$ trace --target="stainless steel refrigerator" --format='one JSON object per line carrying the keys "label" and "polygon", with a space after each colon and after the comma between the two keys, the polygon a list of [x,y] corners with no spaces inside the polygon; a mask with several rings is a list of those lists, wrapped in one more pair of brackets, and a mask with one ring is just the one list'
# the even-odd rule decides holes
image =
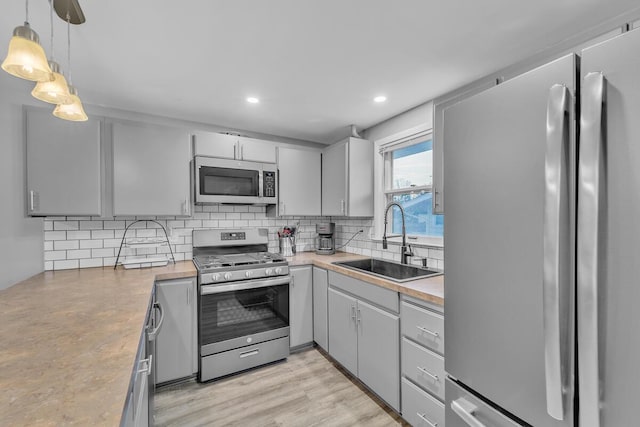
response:
{"label": "stainless steel refrigerator", "polygon": [[531,425],[536,426],[624,427],[640,425],[637,403],[640,392],[640,161],[640,30],[633,30],[583,51],[579,58],[571,54],[501,84],[448,108],[444,114],[445,262],[445,313],[446,427]]}

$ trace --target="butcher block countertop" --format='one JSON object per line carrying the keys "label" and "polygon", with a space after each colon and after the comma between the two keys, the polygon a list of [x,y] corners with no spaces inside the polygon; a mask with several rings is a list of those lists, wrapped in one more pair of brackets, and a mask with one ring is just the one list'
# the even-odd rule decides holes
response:
{"label": "butcher block countertop", "polygon": [[154,281],[195,276],[196,271],[191,260],[162,267],[134,270],[114,269],[110,267],[43,272],[0,292],[0,425],[15,426],[56,426],[67,425],[90,426],[119,426],[138,345]]}
{"label": "butcher block countertop", "polygon": [[345,268],[332,263],[336,262],[370,258],[364,256],[342,252],[338,252],[333,255],[319,255],[312,252],[303,252],[287,258],[290,266],[301,265],[313,265],[330,270],[383,287],[442,306],[444,305],[444,275],[427,278],[401,283],[396,282],[376,276]]}
{"label": "butcher block countertop", "polygon": [[[152,288],[155,281],[197,276],[191,260],[162,267],[126,270],[106,267],[43,272],[0,292],[0,425],[17,426],[104,425],[119,426]],[[358,255],[343,253],[327,256],[305,251],[287,259],[291,265],[313,265],[331,270],[437,304],[443,305],[443,276],[407,282],[401,284],[334,265],[332,262],[366,258]]]}

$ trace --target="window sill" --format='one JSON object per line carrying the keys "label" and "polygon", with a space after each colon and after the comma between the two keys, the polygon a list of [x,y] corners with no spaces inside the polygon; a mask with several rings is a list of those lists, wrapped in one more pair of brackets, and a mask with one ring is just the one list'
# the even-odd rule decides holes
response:
{"label": "window sill", "polygon": [[[408,244],[414,247],[423,248],[437,248],[441,249],[445,247],[444,246],[443,238],[433,237],[411,237],[407,236],[407,244]],[[387,241],[389,245],[401,246],[402,242],[402,237],[394,235],[393,237],[388,237]],[[382,237],[374,237],[371,241],[378,243],[382,243]]]}

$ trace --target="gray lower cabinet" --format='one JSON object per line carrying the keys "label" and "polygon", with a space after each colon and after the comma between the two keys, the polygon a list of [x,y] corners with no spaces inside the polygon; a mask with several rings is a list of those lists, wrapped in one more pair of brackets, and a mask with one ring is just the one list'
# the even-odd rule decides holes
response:
{"label": "gray lower cabinet", "polygon": [[402,405],[402,415],[404,419],[414,426],[445,426],[445,381],[446,377],[444,369],[444,320],[442,307],[404,295],[400,305],[401,317]]}
{"label": "gray lower cabinet", "polygon": [[164,319],[156,340],[156,354],[155,361],[157,384],[192,376],[197,373],[197,315],[196,282],[195,278],[156,281],[156,297],[162,306]]}
{"label": "gray lower cabinet", "polygon": [[84,216],[93,215],[98,216],[102,214],[102,201],[103,171],[101,152],[101,120],[92,118],[85,122],[72,122],[58,119],[51,114],[50,110],[25,109],[26,125],[27,214],[33,216],[73,215]]}
{"label": "gray lower cabinet", "polygon": [[328,281],[327,270],[313,266],[313,339],[319,347],[326,351],[329,351],[328,340]]}
{"label": "gray lower cabinet", "polygon": [[[399,325],[399,317],[358,297],[352,296],[334,287],[332,280],[339,282],[344,276],[331,274],[328,292],[329,320],[329,354],[359,379],[393,408],[400,411],[400,394]],[[373,290],[378,286],[368,285]]]}
{"label": "gray lower cabinet", "polygon": [[290,267],[291,278],[290,285],[290,311],[289,315],[290,327],[290,347],[293,348],[313,343],[313,305],[312,282],[313,278],[311,265],[301,267]]}

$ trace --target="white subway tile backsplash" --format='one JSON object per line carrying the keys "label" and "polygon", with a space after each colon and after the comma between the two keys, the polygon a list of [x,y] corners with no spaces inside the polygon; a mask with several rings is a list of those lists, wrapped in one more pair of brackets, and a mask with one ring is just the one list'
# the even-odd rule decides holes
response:
{"label": "white subway tile backsplash", "polygon": [[91,231],[91,238],[94,239],[105,239],[114,238],[115,231],[113,230],[95,230]]}
{"label": "white subway tile backsplash", "polygon": [[54,261],[54,265],[53,269],[56,270],[72,269],[79,268],[79,260],[74,260]]}
{"label": "white subway tile backsplash", "polygon": [[65,249],[60,251],[46,251],[44,254],[44,259],[45,261],[64,260],[66,259],[66,253]]}
{"label": "white subway tile backsplash", "polygon": [[87,259],[80,259],[80,265],[79,263],[80,268],[101,267],[103,266],[103,259],[101,258],[89,258]]}
{"label": "white subway tile backsplash", "polygon": [[79,228],[79,221],[53,221],[53,229],[56,230],[78,230]]}
{"label": "white subway tile backsplash", "polygon": [[67,236],[66,235],[66,231],[45,231],[44,234],[44,239],[45,241],[58,240],[66,240]]}
{"label": "white subway tile backsplash", "polygon": [[103,248],[101,249],[91,249],[91,257],[94,258],[98,258],[111,257],[115,256],[114,252],[114,248]]}
{"label": "white subway tile backsplash", "polygon": [[66,238],[70,240],[78,240],[91,239],[91,232],[89,231],[67,231],[67,235]]}
{"label": "white subway tile backsplash", "polygon": [[69,250],[78,249],[79,247],[79,241],[77,240],[60,240],[52,242],[54,243],[54,250]]}
{"label": "white subway tile backsplash", "polygon": [[76,250],[68,250],[67,253],[67,259],[76,259],[91,258],[92,253],[90,249],[80,249]]}
{"label": "white subway tile backsplash", "polygon": [[[366,218],[289,217],[282,218],[266,218],[265,207],[241,205],[206,205],[194,207],[191,218],[177,218],[173,216],[155,217],[122,217],[108,218],[90,217],[44,218],[45,270],[59,269],[110,266],[114,265],[125,228],[133,224],[127,233],[127,237],[138,238],[165,237],[160,225],[167,230],[176,261],[192,259],[192,233],[194,228],[228,228],[261,227],[269,228],[269,250],[275,252],[279,250],[277,231],[285,226],[299,225],[296,245],[299,251],[314,251],[316,223],[329,220],[336,222],[336,242],[338,246],[347,244],[339,250],[400,262],[399,245],[390,245],[388,250],[383,250],[381,244],[372,240],[373,220]],[[427,265],[431,268],[444,269],[443,248],[415,247],[413,263],[420,266],[422,258],[427,258]],[[123,248],[121,255],[142,255],[169,254],[169,246],[140,248]],[[145,221],[134,224],[138,220]],[[362,229],[364,233],[356,233]]]}
{"label": "white subway tile backsplash", "polygon": [[80,249],[89,249],[102,248],[103,246],[103,240],[81,240],[80,243]]}
{"label": "white subway tile backsplash", "polygon": [[80,226],[80,230],[91,230],[102,229],[103,227],[103,221],[79,221]]}

